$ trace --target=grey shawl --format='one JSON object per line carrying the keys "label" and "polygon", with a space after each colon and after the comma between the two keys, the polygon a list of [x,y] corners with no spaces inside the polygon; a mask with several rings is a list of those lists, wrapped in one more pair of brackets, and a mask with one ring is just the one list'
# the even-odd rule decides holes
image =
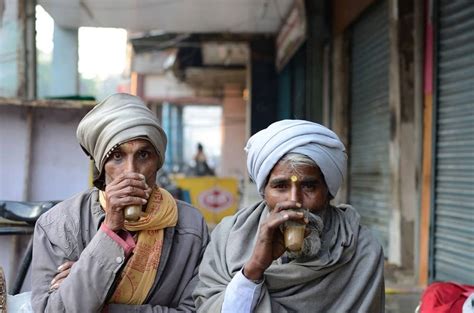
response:
{"label": "grey shawl", "polygon": [[[254,312],[384,312],[384,306],[383,251],[368,229],[359,225],[359,215],[350,205],[342,205],[336,208],[332,207],[327,211],[322,240],[322,246],[317,258],[304,263],[291,262],[286,264],[276,261],[265,271],[265,280],[260,300]],[[199,271],[199,283],[193,295],[199,312],[220,312],[226,287],[233,277],[251,256],[257,235],[259,226],[269,213],[264,201],[240,211],[236,215],[224,219],[211,234],[211,241],[205,252]]]}

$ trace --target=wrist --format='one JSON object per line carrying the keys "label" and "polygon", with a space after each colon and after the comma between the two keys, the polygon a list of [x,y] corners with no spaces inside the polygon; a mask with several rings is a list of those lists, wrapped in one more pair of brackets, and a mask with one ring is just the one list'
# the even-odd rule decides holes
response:
{"label": "wrist", "polygon": [[115,232],[116,233],[121,230],[121,227],[118,227],[116,223],[112,223],[106,219],[105,219],[103,223],[104,226],[111,231]]}
{"label": "wrist", "polygon": [[249,261],[249,262],[245,264],[242,270],[242,274],[248,279],[254,282],[255,283],[259,283],[261,282],[263,278],[263,274],[265,269],[263,269],[256,265],[255,262]]}

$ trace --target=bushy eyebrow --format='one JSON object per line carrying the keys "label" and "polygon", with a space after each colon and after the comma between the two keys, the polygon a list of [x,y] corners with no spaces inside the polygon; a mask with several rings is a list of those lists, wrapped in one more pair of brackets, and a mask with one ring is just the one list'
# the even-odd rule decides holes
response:
{"label": "bushy eyebrow", "polygon": [[[153,146],[150,142],[146,141],[143,142],[135,144],[138,146],[138,149],[153,148]],[[121,150],[126,143],[125,143],[120,145],[116,148],[121,148]]]}
{"label": "bushy eyebrow", "polygon": [[150,148],[154,147],[153,146],[150,142],[146,141],[142,141],[144,142],[138,143],[138,145],[139,149]]}
{"label": "bushy eyebrow", "polygon": [[[269,184],[274,185],[288,183],[292,180],[289,178],[276,178],[269,181]],[[312,177],[307,177],[300,180],[298,181],[301,183],[316,183],[320,181],[320,179],[316,177],[310,176]]]}
{"label": "bushy eyebrow", "polygon": [[320,181],[320,179],[315,177],[311,177],[307,178],[303,178],[301,181],[300,179],[300,182],[305,183],[316,183]]}
{"label": "bushy eyebrow", "polygon": [[155,149],[151,146],[142,146],[144,147],[139,147],[138,151],[147,151],[151,152]]}
{"label": "bushy eyebrow", "polygon": [[270,179],[269,184],[274,185],[282,184],[287,183],[291,180],[290,179],[282,178],[276,178],[271,180]]}

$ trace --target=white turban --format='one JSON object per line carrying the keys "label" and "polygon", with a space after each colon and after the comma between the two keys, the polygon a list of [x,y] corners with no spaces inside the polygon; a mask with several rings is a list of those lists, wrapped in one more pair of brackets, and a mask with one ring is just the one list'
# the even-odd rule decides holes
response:
{"label": "white turban", "polygon": [[81,121],[78,126],[76,135],[79,142],[83,148],[94,160],[99,173],[101,173],[109,152],[116,146],[133,139],[146,137],[155,148],[159,156],[159,167],[161,167],[164,161],[167,141],[166,135],[160,126],[156,117],[148,108],[141,99],[135,96],[122,93],[118,93],[110,96],[95,106]]}
{"label": "white turban", "polygon": [[250,176],[256,183],[259,191],[263,196],[264,185],[272,169],[285,154],[290,153],[297,153],[305,155],[312,159],[319,167],[323,174],[330,193],[334,198],[343,181],[347,164],[347,157],[345,148],[343,144],[335,133],[322,125],[313,122],[302,120],[282,120],[272,124],[267,128],[262,130],[255,134],[249,139],[245,150],[247,153],[247,168]]}

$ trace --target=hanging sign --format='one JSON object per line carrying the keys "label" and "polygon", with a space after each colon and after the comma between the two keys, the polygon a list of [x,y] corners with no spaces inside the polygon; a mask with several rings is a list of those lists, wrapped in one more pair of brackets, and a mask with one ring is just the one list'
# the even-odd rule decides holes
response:
{"label": "hanging sign", "polygon": [[276,41],[276,67],[279,72],[287,63],[306,39],[306,14],[303,0],[296,0],[287,17],[280,28]]}

